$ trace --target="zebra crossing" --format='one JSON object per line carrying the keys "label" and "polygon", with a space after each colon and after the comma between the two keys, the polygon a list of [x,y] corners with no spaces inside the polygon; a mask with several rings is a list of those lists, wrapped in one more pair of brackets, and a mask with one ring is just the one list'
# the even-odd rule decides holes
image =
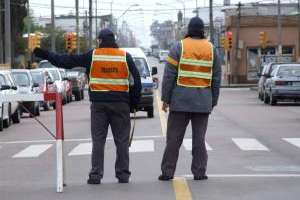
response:
{"label": "zebra crossing", "polygon": [[[260,152],[271,152],[272,148],[267,147],[267,146],[258,140],[254,138],[231,138],[231,145],[235,146],[236,150],[243,152],[249,152],[253,151]],[[49,142],[45,144],[31,144],[10,156],[8,156],[14,159],[27,158],[37,158],[41,156],[52,148],[55,148],[53,143]],[[133,140],[132,144],[130,148],[130,153],[149,153],[154,152],[159,148],[155,148],[159,145],[160,149],[164,147],[161,140],[149,139],[141,139],[137,140]],[[70,157],[77,156],[81,156],[90,155],[92,150],[92,145],[90,141],[84,141],[79,140],[81,142],[72,147],[70,151],[65,154]],[[300,138],[281,138],[280,140],[286,144],[290,145],[299,150],[300,150]],[[182,145],[184,150],[188,151],[192,150],[192,138],[185,138]],[[218,146],[218,150],[215,150],[214,146],[206,141],[206,147],[208,151],[212,152],[216,152],[222,150]],[[5,146],[0,147],[0,154],[5,151]],[[76,140],[72,140],[73,142]]]}

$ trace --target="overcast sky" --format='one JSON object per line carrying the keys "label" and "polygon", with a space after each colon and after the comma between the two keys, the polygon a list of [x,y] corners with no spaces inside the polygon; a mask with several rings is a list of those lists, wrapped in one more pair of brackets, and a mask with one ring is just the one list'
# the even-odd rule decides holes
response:
{"label": "overcast sky", "polygon": [[[165,20],[176,20],[178,10],[183,10],[184,5],[186,9],[186,17],[191,17],[195,15],[192,11],[196,8],[196,0],[126,0],[97,0],[98,8],[97,15],[103,15],[111,13],[111,1],[112,3],[112,12],[115,17],[120,19],[118,21],[126,20],[137,37],[141,41],[143,46],[149,46],[151,42],[150,32],[149,27],[154,20],[164,21]],[[35,16],[50,17],[50,4],[51,0],[30,0],[30,7],[33,11]],[[75,13],[75,0],[55,0],[55,15],[58,15],[71,13]],[[80,14],[84,14],[88,7],[89,0],[79,0]],[[198,0],[198,7],[207,7],[209,0]],[[223,4],[223,0],[215,0],[214,3],[215,6]],[[252,2],[259,2],[252,0],[242,0],[241,3]],[[231,0],[231,4],[236,4],[240,0]],[[120,17],[126,9],[130,10]],[[93,0],[94,6],[94,10],[96,0]]]}

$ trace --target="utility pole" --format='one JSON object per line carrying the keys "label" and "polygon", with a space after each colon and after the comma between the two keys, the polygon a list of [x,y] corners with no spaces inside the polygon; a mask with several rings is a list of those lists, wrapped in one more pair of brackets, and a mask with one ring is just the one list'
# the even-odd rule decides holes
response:
{"label": "utility pole", "polygon": [[2,32],[3,34],[2,19],[2,12],[5,10],[2,8],[2,4],[0,4],[0,63],[3,63],[4,61],[3,52],[4,54],[3,49],[3,36]]}
{"label": "utility pole", "polygon": [[238,3],[237,14],[237,19],[235,41],[235,51],[234,58],[231,60],[236,60],[234,61],[235,63],[233,72],[234,83],[238,82],[237,81],[237,77],[239,65],[239,47],[240,31],[240,27],[241,11],[241,6],[242,6],[241,2]]}
{"label": "utility pole", "polygon": [[297,6],[298,14],[297,16],[298,20],[298,60],[297,60],[299,63],[300,59],[300,0],[298,0],[298,8]]}
{"label": "utility pole", "polygon": [[51,49],[54,53],[56,49],[55,44],[56,37],[55,34],[55,20],[54,5],[54,0],[51,0]]}
{"label": "utility pole", "polygon": [[11,59],[11,26],[11,8],[10,10],[11,4],[10,0],[5,0],[5,19],[5,52],[5,63],[9,64],[10,65],[12,60]]}
{"label": "utility pole", "polygon": [[79,0],[77,0],[75,1],[76,13],[76,28],[77,44],[77,54],[81,53],[80,52],[80,42],[79,27]]}
{"label": "utility pole", "polygon": [[110,2],[110,11],[111,15],[110,22],[110,28],[113,29],[113,0]]}
{"label": "utility pole", "polygon": [[92,9],[92,0],[89,0],[89,46],[88,46],[90,50],[92,47],[92,24],[93,26],[92,21],[92,16],[93,18]]}
{"label": "utility pole", "polygon": [[97,14],[98,10],[98,5],[97,1],[99,0],[95,0],[95,38],[97,38],[98,26],[97,22],[98,24],[98,18],[97,20],[98,16],[98,12]]}
{"label": "utility pole", "polygon": [[198,0],[196,0],[196,16],[198,17],[199,16],[198,5]]}
{"label": "utility pole", "polygon": [[278,36],[278,45],[277,56],[281,56],[282,54],[282,27],[281,12],[281,0],[278,0],[278,6],[277,4],[278,12],[277,20]]}
{"label": "utility pole", "polygon": [[27,57],[28,55],[27,59],[28,57],[28,64],[27,62],[28,66],[26,67],[30,67],[30,66],[32,62],[32,56],[31,52],[29,48],[29,39],[31,31],[31,22],[30,9],[30,5],[28,0],[27,5],[27,11],[28,13],[27,20],[28,18],[27,23],[27,48],[28,52]]}
{"label": "utility pole", "polygon": [[214,45],[214,32],[213,17],[213,0],[209,0],[209,26],[210,32],[209,30],[210,34],[210,40]]}

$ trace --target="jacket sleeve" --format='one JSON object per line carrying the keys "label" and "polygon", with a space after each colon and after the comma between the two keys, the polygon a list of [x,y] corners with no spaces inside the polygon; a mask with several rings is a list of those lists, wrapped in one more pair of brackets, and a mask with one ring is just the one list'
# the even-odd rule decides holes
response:
{"label": "jacket sleeve", "polygon": [[162,91],[161,100],[166,103],[170,104],[173,90],[175,88],[178,74],[178,65],[180,58],[181,47],[180,43],[176,43],[178,44],[173,45],[169,51],[169,56],[168,54],[167,60],[164,71],[163,79],[162,84]]}
{"label": "jacket sleeve", "polygon": [[221,70],[221,63],[219,57],[218,52],[215,48],[214,50],[214,54],[213,69],[212,86],[212,105],[213,107],[217,105],[219,97],[221,82],[222,73]]}
{"label": "jacket sleeve", "polygon": [[142,87],[141,82],[141,80],[139,72],[136,67],[132,57],[128,52],[126,55],[127,63],[132,79],[133,77],[134,84],[130,86],[130,104],[131,108],[136,108],[140,100]]}
{"label": "jacket sleeve", "polygon": [[78,55],[57,54],[52,52],[46,51],[44,50],[46,55],[41,58],[47,60],[52,64],[60,68],[71,69],[71,68],[80,66],[81,67],[90,68],[92,57],[92,51],[90,51],[86,53]]}

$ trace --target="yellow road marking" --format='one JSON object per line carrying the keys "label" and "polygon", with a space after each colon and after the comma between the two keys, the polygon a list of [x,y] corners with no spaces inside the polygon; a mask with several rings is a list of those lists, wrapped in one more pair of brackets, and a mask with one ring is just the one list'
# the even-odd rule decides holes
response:
{"label": "yellow road marking", "polygon": [[183,176],[182,178],[176,178],[172,181],[173,183],[173,187],[175,192],[176,200],[192,200],[192,196],[188,185],[186,180]]}
{"label": "yellow road marking", "polygon": [[159,95],[158,90],[155,91],[155,92],[157,104],[158,106],[158,110],[161,126],[162,132],[162,134],[165,138],[166,134],[167,124],[167,120],[165,114],[162,109],[162,102]]}

